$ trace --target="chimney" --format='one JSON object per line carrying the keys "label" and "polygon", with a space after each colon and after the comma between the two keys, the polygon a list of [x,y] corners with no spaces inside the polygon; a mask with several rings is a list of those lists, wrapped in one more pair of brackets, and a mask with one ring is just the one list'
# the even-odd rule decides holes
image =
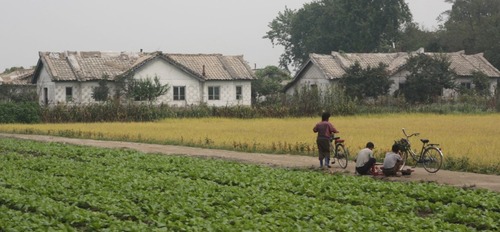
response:
{"label": "chimney", "polygon": [[206,77],[204,76],[206,76],[205,69],[205,65],[203,65],[202,68],[202,76]]}

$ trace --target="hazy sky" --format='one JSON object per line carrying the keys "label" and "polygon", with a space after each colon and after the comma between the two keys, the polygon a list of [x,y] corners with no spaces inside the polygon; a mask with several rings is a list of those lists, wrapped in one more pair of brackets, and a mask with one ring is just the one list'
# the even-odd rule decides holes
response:
{"label": "hazy sky", "polygon": [[[269,29],[268,25],[286,6],[291,9],[297,9],[313,0],[134,0],[0,0],[0,72],[13,66],[21,66],[28,67],[36,65],[39,51],[138,51],[142,48],[144,52],[161,51],[168,53],[220,53],[226,55],[243,55],[252,67],[260,68],[269,65],[276,65],[283,48],[278,46],[273,48],[270,40],[262,38]],[[407,0],[415,21],[430,29],[435,28],[438,24],[436,19],[440,13],[450,9],[451,5],[441,0]]]}

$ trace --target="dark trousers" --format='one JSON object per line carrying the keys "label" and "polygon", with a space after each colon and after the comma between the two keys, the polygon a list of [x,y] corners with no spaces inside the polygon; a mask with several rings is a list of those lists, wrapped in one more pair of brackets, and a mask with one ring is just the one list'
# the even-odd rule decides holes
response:
{"label": "dark trousers", "polygon": [[402,163],[402,161],[397,161],[396,165],[392,168],[388,169],[384,169],[382,170],[385,176],[393,176],[397,175],[397,173],[401,167]]}
{"label": "dark trousers", "polygon": [[356,172],[360,174],[361,175],[367,175],[369,170],[370,170],[372,166],[376,163],[376,159],[374,158],[370,158],[368,162],[367,163],[366,162],[364,166],[360,167],[356,167]]}

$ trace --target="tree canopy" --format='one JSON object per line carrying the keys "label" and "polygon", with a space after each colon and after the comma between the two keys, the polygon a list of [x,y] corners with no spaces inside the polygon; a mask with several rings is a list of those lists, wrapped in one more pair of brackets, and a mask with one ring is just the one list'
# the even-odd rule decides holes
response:
{"label": "tree canopy", "polygon": [[411,22],[412,16],[408,7],[404,0],[322,0],[304,4],[302,9],[296,10],[284,9],[269,25],[270,29],[263,38],[270,39],[273,45],[282,45],[285,50],[280,59],[280,66],[287,69],[289,65],[298,67],[306,61],[309,53],[315,53],[328,54],[332,51],[357,52],[373,52],[390,51],[401,34],[401,30],[404,24]]}
{"label": "tree canopy", "polygon": [[390,78],[386,70],[386,65],[380,63],[378,67],[368,67],[365,69],[362,68],[358,61],[347,70],[346,69],[346,74],[343,75],[340,80],[340,84],[344,89],[347,95],[353,98],[363,99],[366,98],[376,98],[379,96],[386,95],[388,92],[390,87],[393,82]]}
{"label": "tree canopy", "polygon": [[471,54],[484,52],[485,58],[496,67],[500,68],[500,35],[500,1],[496,0],[446,0],[453,4],[452,9],[446,13],[448,18],[444,25],[444,29],[442,45],[444,51],[450,51],[465,50],[466,54]]}
{"label": "tree canopy", "polygon": [[259,96],[266,96],[280,92],[283,88],[283,82],[291,79],[290,73],[275,66],[266,66],[264,69],[260,69],[255,72],[256,78],[252,83],[252,99],[256,100]]}
{"label": "tree canopy", "polygon": [[409,58],[407,62],[406,67],[409,73],[406,77],[405,87],[400,89],[408,102],[417,103],[429,103],[434,101],[438,97],[442,95],[443,89],[453,89],[455,86],[454,81],[456,77],[456,73],[450,69],[450,60],[444,55],[439,55],[431,56],[421,53]]}

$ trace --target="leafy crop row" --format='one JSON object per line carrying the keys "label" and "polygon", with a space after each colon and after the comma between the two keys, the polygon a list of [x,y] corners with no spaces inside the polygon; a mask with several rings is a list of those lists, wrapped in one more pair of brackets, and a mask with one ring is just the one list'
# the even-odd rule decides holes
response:
{"label": "leafy crop row", "polygon": [[405,183],[383,182],[369,178],[326,174],[318,171],[281,169],[217,160],[176,156],[148,155],[128,150],[118,150],[73,146],[55,143],[42,143],[9,139],[1,139],[0,144],[0,231],[59,230],[89,231],[96,230],[120,230],[139,231],[165,229],[177,231],[237,231],[246,230],[269,231],[353,231],[398,230],[453,231],[498,230],[500,218],[500,197],[498,193],[482,190],[470,190],[441,186],[429,183]]}

